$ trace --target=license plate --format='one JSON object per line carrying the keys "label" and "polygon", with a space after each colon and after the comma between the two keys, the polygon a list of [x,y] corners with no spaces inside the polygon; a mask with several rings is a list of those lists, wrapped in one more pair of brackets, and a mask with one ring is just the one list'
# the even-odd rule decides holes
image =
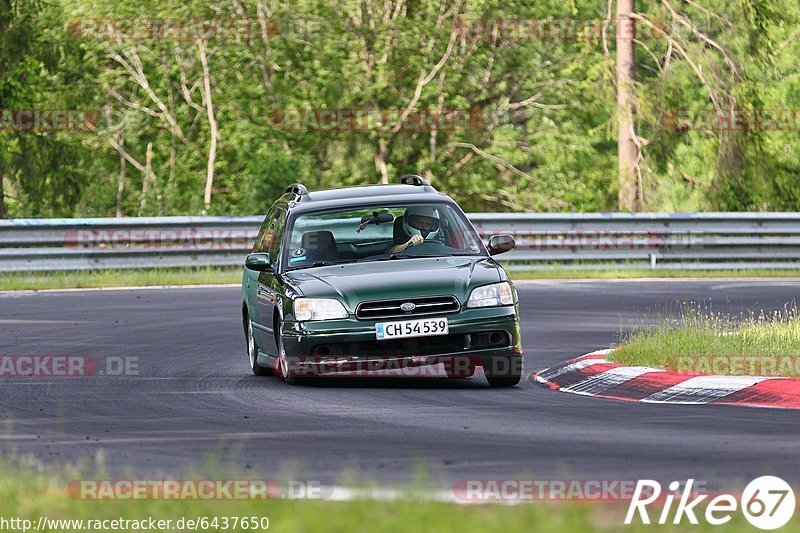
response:
{"label": "license plate", "polygon": [[427,319],[422,319],[403,321],[376,323],[375,327],[377,340],[381,340],[401,338],[431,336],[448,334],[448,322],[447,318],[431,318]]}

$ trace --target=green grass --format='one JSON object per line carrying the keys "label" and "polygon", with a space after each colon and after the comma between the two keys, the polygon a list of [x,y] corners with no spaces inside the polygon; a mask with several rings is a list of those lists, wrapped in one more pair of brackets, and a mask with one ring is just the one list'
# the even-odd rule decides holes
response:
{"label": "green grass", "polygon": [[[137,286],[222,284],[237,283],[241,281],[242,271],[240,267],[228,268],[168,269],[133,270],[111,270],[39,273],[12,273],[0,274],[0,290],[30,290]],[[508,271],[511,278],[516,280],[539,279],[619,279],[642,278],[772,278],[781,277],[800,278],[800,270],[746,270],[688,271],[633,269],[572,269],[555,266],[546,270],[528,271]]]}
{"label": "green grass", "polygon": [[[622,502],[608,503],[529,503],[517,505],[464,505],[428,502],[412,496],[394,501],[361,500],[345,502],[313,500],[228,500],[200,501],[171,500],[97,501],[75,499],[65,490],[69,481],[82,478],[81,470],[67,466],[59,470],[48,469],[32,458],[22,461],[0,461],[0,517],[26,519],[37,525],[40,515],[52,519],[84,520],[143,519],[152,518],[176,521],[183,517],[188,519],[232,517],[268,517],[269,531],[294,532],[452,531],[456,532],[519,531],[575,532],[602,531],[666,531],[710,532],[719,530],[702,522],[700,526],[649,526],[638,523],[638,517],[632,526],[622,526],[628,505]],[[732,522],[725,526],[725,531],[750,531],[740,514],[736,514]],[[656,520],[661,510],[650,509],[651,518]],[[63,528],[56,531],[77,531],[75,526]],[[89,479],[109,479],[98,476],[83,476]]]}
{"label": "green grass", "polygon": [[134,286],[216,284],[240,283],[242,278],[242,268],[230,268],[168,269],[128,270],[110,270],[40,273],[14,273],[0,274],[0,290],[29,290]]}
{"label": "green grass", "polygon": [[546,270],[523,271],[517,270],[508,270],[509,276],[514,280],[537,279],[646,279],[725,278],[800,278],[800,269],[758,269],[724,270],[656,270],[640,268],[594,269],[576,269],[555,266]]}
{"label": "green grass", "polygon": [[622,339],[622,347],[608,357],[613,360],[626,365],[649,366],[681,371],[729,375],[800,376],[800,319],[796,305],[787,305],[782,311],[769,315],[762,313],[736,316],[715,312],[708,304],[684,303],[677,310],[662,314],[656,323],[636,327]]}

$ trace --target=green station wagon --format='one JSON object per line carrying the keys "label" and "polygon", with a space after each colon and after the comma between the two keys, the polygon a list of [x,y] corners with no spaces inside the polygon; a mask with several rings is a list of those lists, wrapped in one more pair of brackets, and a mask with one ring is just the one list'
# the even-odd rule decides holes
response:
{"label": "green station wagon", "polygon": [[491,386],[512,386],[520,381],[522,365],[517,293],[503,268],[491,256],[513,249],[515,242],[511,235],[492,235],[486,247],[458,204],[418,176],[404,176],[398,185],[366,186],[309,192],[303,184],[294,184],[273,204],[259,231],[252,253],[246,258],[242,287],[242,315],[250,364],[255,375],[277,374],[290,384],[307,377],[328,376],[333,373],[386,371],[391,375],[408,375],[406,370],[443,363],[447,378],[470,378],[481,365]]}

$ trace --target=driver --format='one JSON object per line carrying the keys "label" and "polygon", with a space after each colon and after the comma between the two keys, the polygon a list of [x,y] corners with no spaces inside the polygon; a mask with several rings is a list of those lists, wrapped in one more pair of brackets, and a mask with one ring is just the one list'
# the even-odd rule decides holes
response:
{"label": "driver", "polygon": [[[406,209],[403,218],[403,226],[404,234],[411,236],[409,240],[404,242],[398,242],[388,250],[390,254],[398,253],[403,251],[409,247],[423,243],[430,234],[438,231],[439,225],[439,216],[437,210],[431,206],[413,206]],[[399,238],[396,234],[395,239]]]}

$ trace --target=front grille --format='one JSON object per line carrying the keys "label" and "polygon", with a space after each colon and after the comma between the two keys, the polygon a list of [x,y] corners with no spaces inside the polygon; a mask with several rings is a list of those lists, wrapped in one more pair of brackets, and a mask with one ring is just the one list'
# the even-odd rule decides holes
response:
{"label": "front grille", "polygon": [[[448,295],[447,296],[415,297],[399,299],[363,302],[358,305],[355,316],[359,319],[377,319],[397,317],[409,317],[433,314],[451,313],[460,310],[460,303],[456,297]],[[414,304],[413,310],[405,311],[400,307],[407,303]]]}
{"label": "front grille", "polygon": [[466,334],[453,334],[437,336],[385,340],[370,340],[344,343],[318,344],[311,348],[310,355],[317,357],[361,357],[366,359],[374,357],[405,357],[443,354],[468,351],[472,349],[480,350],[494,348],[503,348],[511,346],[511,339],[509,334],[502,330],[495,330]]}

